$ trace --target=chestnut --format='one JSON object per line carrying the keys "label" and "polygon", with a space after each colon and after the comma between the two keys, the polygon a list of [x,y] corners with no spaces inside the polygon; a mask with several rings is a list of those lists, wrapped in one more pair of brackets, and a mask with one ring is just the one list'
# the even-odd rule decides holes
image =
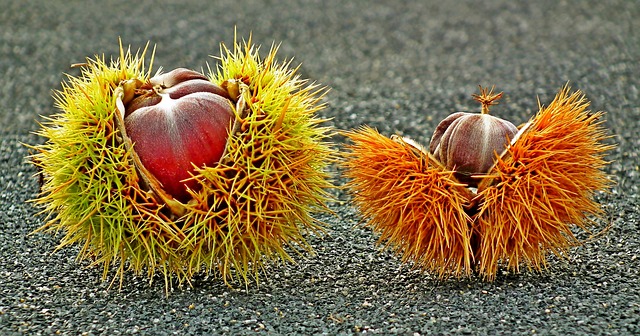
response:
{"label": "chestnut", "polygon": [[496,104],[496,100],[501,97],[502,93],[494,95],[492,89],[488,94],[485,89],[481,88],[481,95],[474,95],[474,99],[482,103],[482,113],[455,112],[441,121],[433,133],[429,147],[429,151],[446,168],[455,172],[455,178],[471,187],[477,187],[480,180],[479,176],[488,173],[498,156],[502,154],[511,140],[515,137],[518,131],[517,127],[509,121],[493,116],[489,114],[489,106]]}
{"label": "chestnut", "polygon": [[159,182],[162,189],[176,200],[184,203],[191,199],[187,189],[195,190],[198,185],[195,180],[189,180],[195,167],[214,166],[220,159],[226,148],[231,123],[234,119],[234,112],[226,91],[209,81],[203,74],[187,69],[179,68],[167,73],[154,76],[146,83],[135,89],[133,95],[125,93],[129,101],[124,101],[125,107],[124,127],[143,166]]}

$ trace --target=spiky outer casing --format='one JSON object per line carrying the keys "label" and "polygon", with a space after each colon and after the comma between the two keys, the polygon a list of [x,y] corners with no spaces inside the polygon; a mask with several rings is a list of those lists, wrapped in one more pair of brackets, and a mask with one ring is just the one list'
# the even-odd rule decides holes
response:
{"label": "spiky outer casing", "polygon": [[116,89],[121,81],[131,79],[148,80],[151,72],[144,69],[144,55],[121,50],[120,58],[108,64],[103,57],[87,61],[79,77],[71,76],[54,98],[61,113],[48,117],[37,133],[47,140],[44,144],[33,146],[35,153],[29,158],[40,170],[43,181],[41,196],[36,201],[50,217],[41,230],[65,233],[59,248],[76,243],[82,246],[77,259],[92,259],[94,264],[102,264],[105,278],[113,266],[122,283],[125,270],[131,270],[136,274],[146,271],[150,280],[157,271],[163,274],[168,288],[174,278],[180,282],[187,281],[200,270],[219,272],[227,283],[233,266],[240,279],[256,278],[265,260],[291,260],[284,247],[310,249],[303,236],[304,230],[321,231],[324,226],[310,217],[309,211],[325,209],[323,205],[329,196],[324,189],[332,187],[325,167],[333,158],[333,151],[324,141],[330,129],[318,126],[323,120],[315,118],[315,112],[324,107],[320,102],[322,90],[299,79],[288,63],[277,65],[274,60],[275,47],[264,61],[260,60],[256,49],[245,43],[224,56],[218,73],[213,80],[218,82],[228,78],[243,78],[252,90],[245,92],[251,112],[242,121],[242,129],[230,137],[225,160],[218,166],[198,170],[194,177],[203,187],[186,206],[187,212],[181,217],[174,216],[154,193],[145,189],[116,124]]}
{"label": "spiky outer casing", "polygon": [[379,242],[392,249],[406,262],[413,261],[416,266],[444,277],[451,275],[457,276],[469,274],[473,255],[470,246],[471,230],[469,218],[462,208],[468,199],[465,188],[453,176],[453,171],[447,171],[430,156],[405,143],[387,138],[371,128],[365,127],[358,130],[344,133],[353,143],[346,146],[345,159],[342,164],[345,170],[345,176],[350,179],[345,186],[352,193],[354,203],[368,220],[365,224],[380,234]]}
{"label": "spiky outer casing", "polygon": [[54,97],[59,113],[46,118],[45,122],[37,133],[46,139],[46,143],[33,147],[37,151],[30,160],[40,168],[43,179],[40,197],[34,201],[44,206],[43,212],[49,215],[49,220],[42,229],[64,233],[59,248],[76,243],[82,245],[77,259],[91,258],[95,264],[102,264],[105,278],[113,264],[117,267],[117,274],[122,275],[126,267],[140,273],[146,266],[150,276],[159,268],[173,272],[183,273],[178,251],[179,231],[174,224],[166,219],[156,198],[141,188],[139,178],[114,121],[116,110],[114,92],[120,81],[135,78],[143,80],[148,77],[143,64],[144,53],[140,55],[127,52],[109,66],[101,57],[87,61],[79,77],[68,76],[68,82],[62,84],[62,90],[57,92]]}
{"label": "spiky outer casing", "polygon": [[602,112],[591,113],[588,109],[589,103],[580,91],[570,92],[570,87],[564,87],[547,107],[541,107],[528,126],[507,152],[499,159],[487,178],[492,186],[478,192],[482,202],[474,224],[475,231],[480,240],[476,253],[479,274],[490,280],[495,277],[499,263],[504,263],[509,270],[518,271],[521,264],[525,264],[528,268],[539,271],[546,268],[546,256],[550,253],[563,256],[570,247],[580,243],[571,230],[573,225],[586,230],[590,222],[590,216],[602,215],[602,209],[594,199],[594,191],[606,189],[611,181],[603,169],[607,164],[604,155],[613,146],[603,143],[608,136],[601,119]]}
{"label": "spiky outer casing", "polygon": [[217,268],[226,282],[232,268],[236,270],[236,275],[248,282],[248,274],[257,279],[264,260],[292,260],[285,247],[294,245],[310,250],[302,231],[319,232],[323,230],[322,224],[310,216],[310,210],[327,210],[325,203],[331,199],[326,190],[333,187],[325,167],[336,159],[334,151],[325,141],[332,129],[318,125],[326,120],[316,118],[315,113],[325,106],[320,102],[322,95],[315,84],[309,85],[291,70],[288,62],[277,64],[274,59],[277,48],[273,47],[265,59],[261,60],[257,49],[248,44],[235,45],[232,51],[222,46],[221,64],[216,73],[210,73],[212,82],[222,85],[229,80],[239,81],[249,89],[240,92],[248,110],[244,117],[239,112],[235,133],[230,136],[226,155],[217,166],[198,169],[195,177],[204,187],[193,196],[196,201],[187,205],[188,210],[185,217],[184,248],[191,252],[188,259],[190,271]]}
{"label": "spiky outer casing", "polygon": [[403,261],[414,261],[416,266],[440,276],[451,274],[455,276],[469,275],[474,269],[486,280],[493,281],[501,263],[509,269],[517,272],[522,264],[539,271],[545,268],[547,254],[563,255],[571,246],[580,243],[571,231],[574,226],[587,230],[591,215],[599,215],[603,212],[593,197],[595,191],[604,189],[612,182],[602,169],[607,163],[604,158],[605,152],[613,147],[602,142],[608,137],[600,119],[602,112],[592,113],[586,110],[588,103],[580,91],[569,95],[569,88],[564,87],[548,107],[541,107],[523,132],[482,181],[476,194],[456,181],[452,171],[448,171],[429,154],[401,141],[394,141],[367,127],[345,133],[352,142],[347,148],[342,165],[349,180],[346,186],[369,226],[380,235],[380,241],[401,255]]}

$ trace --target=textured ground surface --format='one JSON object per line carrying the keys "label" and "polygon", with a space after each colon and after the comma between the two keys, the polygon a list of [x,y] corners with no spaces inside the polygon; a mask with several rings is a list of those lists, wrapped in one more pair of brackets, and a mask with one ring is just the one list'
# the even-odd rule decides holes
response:
{"label": "textured ground surface", "polygon": [[[480,5],[473,1],[442,2],[438,1],[306,1],[299,4],[277,4],[273,1],[185,1],[177,5],[154,0],[133,6],[131,1],[76,2],[72,1],[0,1],[0,222],[0,334],[131,334],[237,334],[258,331],[274,334],[349,334],[353,333],[408,334],[597,334],[628,335],[640,333],[640,190],[639,153],[640,143],[640,7],[633,1],[508,1]],[[474,279],[442,282],[414,271],[375,246],[376,237],[358,225],[357,213],[347,202],[330,205],[338,216],[322,218],[330,224],[329,236],[310,239],[317,253],[295,265],[270,267],[270,279],[259,286],[230,290],[219,279],[196,278],[193,288],[177,289],[166,299],[161,278],[149,285],[147,280],[129,276],[120,292],[101,280],[101,270],[75,263],[76,247],[51,253],[60,237],[42,234],[28,235],[45,221],[26,200],[36,196],[37,186],[22,143],[36,144],[43,141],[29,133],[36,129],[38,116],[54,113],[51,91],[59,88],[64,73],[78,73],[68,66],[95,54],[116,55],[119,36],[137,49],[149,40],[157,46],[155,63],[167,69],[182,66],[199,69],[212,62],[220,41],[232,43],[234,27],[243,38],[253,31],[254,41],[268,47],[272,41],[282,41],[280,57],[302,62],[301,75],[332,87],[323,116],[332,117],[337,128],[348,129],[366,123],[386,134],[401,133],[426,143],[437,122],[453,111],[478,109],[470,97],[479,84],[494,85],[507,96],[492,112],[517,124],[526,120],[537,108],[536,96],[547,103],[566,82],[586,92],[594,110],[608,110],[606,126],[610,128],[619,147],[611,153],[612,164],[608,169],[617,182],[611,193],[597,195],[607,211],[612,228],[607,234],[573,251],[567,260],[550,259],[550,269],[544,274],[500,274],[493,284]]]}

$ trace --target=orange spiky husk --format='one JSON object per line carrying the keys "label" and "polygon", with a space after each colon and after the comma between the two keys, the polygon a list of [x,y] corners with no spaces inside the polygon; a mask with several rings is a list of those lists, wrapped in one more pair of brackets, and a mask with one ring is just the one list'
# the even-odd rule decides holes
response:
{"label": "orange spiky husk", "polygon": [[570,88],[564,87],[547,108],[542,106],[536,116],[522,128],[513,144],[498,159],[491,171],[481,180],[476,193],[455,179],[454,172],[447,170],[422,148],[410,141],[394,141],[367,127],[345,134],[352,142],[342,164],[350,181],[346,184],[368,225],[381,234],[379,242],[401,255],[404,262],[414,261],[417,266],[443,277],[447,275],[463,276],[475,271],[486,280],[494,281],[499,265],[505,264],[508,270],[519,271],[521,264],[538,271],[546,268],[548,253],[564,256],[569,248],[581,243],[571,230],[576,227],[587,231],[593,216],[602,215],[602,210],[594,199],[594,193],[607,187],[612,182],[602,169],[607,163],[604,153],[614,147],[603,143],[608,137],[600,119],[602,112],[590,113],[587,109],[589,104],[580,90],[570,94]]}
{"label": "orange spiky husk", "polygon": [[468,190],[454,179],[453,172],[447,171],[433,158],[402,140],[396,141],[381,135],[374,129],[367,127],[344,134],[354,143],[346,146],[350,151],[345,154],[345,160],[342,164],[345,170],[345,174],[350,180],[346,185],[353,197],[355,204],[360,210],[364,218],[368,219],[367,225],[380,234],[379,243],[384,243],[385,247],[390,247],[402,258],[403,262],[414,261],[416,266],[436,274],[441,277],[469,275],[473,256],[470,247],[471,230],[468,217],[463,208],[469,197]]}
{"label": "orange spiky husk", "polygon": [[603,170],[607,162],[603,154],[613,146],[602,143],[607,137],[601,121],[602,112],[591,113],[587,110],[589,103],[580,91],[570,92],[570,88],[565,86],[547,107],[542,107],[503,156],[497,160],[495,166],[479,187],[479,197],[483,199],[474,223],[474,235],[479,238],[479,244],[475,253],[478,271],[485,279],[494,280],[499,263],[505,263],[508,269],[518,271],[521,264],[526,264],[528,268],[539,271],[546,268],[546,256],[550,253],[563,256],[571,246],[575,246],[579,241],[571,231],[573,226],[586,230],[590,222],[589,215],[599,215],[603,212],[593,197],[595,191],[606,188],[611,182]]}

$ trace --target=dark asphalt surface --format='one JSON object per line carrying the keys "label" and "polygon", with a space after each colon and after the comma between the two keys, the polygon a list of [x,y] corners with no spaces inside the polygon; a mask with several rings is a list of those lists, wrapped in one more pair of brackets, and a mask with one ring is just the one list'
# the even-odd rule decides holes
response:
{"label": "dark asphalt surface", "polygon": [[[0,334],[180,334],[346,334],[363,333],[419,335],[436,334],[640,335],[640,190],[640,5],[634,1],[494,1],[483,4],[472,1],[310,1],[282,4],[275,1],[181,1],[178,5],[163,1],[0,1],[0,236]],[[154,66],[201,68],[215,63],[219,42],[232,43],[235,25],[241,38],[253,33],[253,40],[267,49],[273,41],[282,42],[279,59],[294,57],[303,76],[331,87],[322,116],[333,118],[333,125],[344,130],[368,123],[386,134],[401,133],[426,144],[437,122],[454,111],[480,109],[470,97],[480,84],[505,91],[505,98],[491,113],[519,124],[537,111],[537,97],[546,104],[566,82],[585,92],[595,110],[608,111],[606,124],[619,146],[611,154],[609,171],[617,182],[610,192],[597,194],[608,216],[598,222],[599,228],[612,224],[609,232],[572,251],[567,260],[550,258],[548,273],[499,274],[494,284],[476,279],[438,281],[399,263],[398,259],[375,246],[376,237],[358,224],[359,218],[343,193],[337,194],[341,202],[330,205],[337,215],[321,217],[331,225],[327,236],[309,238],[317,253],[292,265],[274,265],[268,269],[269,279],[260,285],[230,289],[217,279],[197,277],[192,288],[175,289],[167,299],[162,278],[152,282],[129,275],[120,291],[101,280],[101,270],[75,261],[77,247],[52,252],[60,237],[43,234],[27,235],[45,222],[26,200],[36,196],[37,182],[32,176],[35,169],[24,161],[28,151],[21,143],[35,144],[43,141],[30,133],[37,128],[38,115],[54,114],[52,90],[59,89],[65,73],[78,74],[68,66],[94,54],[117,55],[119,37],[136,50],[148,41],[158,46]]]}

